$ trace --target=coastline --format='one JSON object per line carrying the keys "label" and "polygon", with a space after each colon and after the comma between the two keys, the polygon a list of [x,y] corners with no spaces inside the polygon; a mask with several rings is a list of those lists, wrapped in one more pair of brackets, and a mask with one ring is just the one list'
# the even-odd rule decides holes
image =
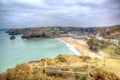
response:
{"label": "coastline", "polygon": [[78,39],[74,39],[70,37],[61,37],[63,38],[59,38],[59,40],[67,44],[68,46],[68,44],[73,47],[74,47],[74,50],[78,52],[77,55],[82,56],[96,57],[96,55],[99,59],[100,58],[102,57],[98,55],[95,54],[97,53],[92,52],[89,48],[88,43],[87,45],[87,41],[82,40]]}
{"label": "coastline", "polygon": [[75,50],[79,52],[79,54],[77,55],[83,56],[81,55],[88,56],[84,51],[85,51],[85,47],[84,46],[86,45],[84,40],[84,43],[83,40],[80,40],[80,43],[77,43],[77,40],[74,39],[70,37],[61,37],[63,38],[59,38],[59,39],[67,44],[68,44],[73,47],[74,47]]}
{"label": "coastline", "polygon": [[81,56],[82,55],[78,49],[69,43],[65,41],[60,38],[56,38],[56,39],[65,44],[66,44],[69,49],[73,52],[74,52],[75,55]]}

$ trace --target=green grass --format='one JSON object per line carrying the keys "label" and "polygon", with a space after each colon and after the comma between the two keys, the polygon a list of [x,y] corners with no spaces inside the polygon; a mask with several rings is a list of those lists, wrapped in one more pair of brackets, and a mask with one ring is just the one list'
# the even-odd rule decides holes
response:
{"label": "green grass", "polygon": [[120,48],[114,44],[107,42],[106,42],[102,40],[91,39],[87,41],[88,44],[91,50],[101,51],[110,55],[120,55]]}
{"label": "green grass", "polygon": [[116,55],[116,54],[120,55],[120,49],[113,45],[109,45],[105,48],[99,50],[104,51],[102,52],[106,53],[110,55]]}

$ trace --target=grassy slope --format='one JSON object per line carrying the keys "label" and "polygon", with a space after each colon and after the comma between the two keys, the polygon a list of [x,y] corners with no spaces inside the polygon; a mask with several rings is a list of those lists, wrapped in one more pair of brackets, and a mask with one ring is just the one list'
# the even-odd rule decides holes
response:
{"label": "grassy slope", "polygon": [[[120,75],[120,68],[119,70],[120,66],[120,60],[115,58],[107,58],[108,56],[112,57],[118,55],[120,55],[120,48],[119,48],[115,45],[114,44],[99,40],[93,39],[91,39],[87,42],[90,47],[90,49],[95,50],[93,49],[104,52],[107,56],[106,56],[105,60],[106,66],[103,66],[104,62],[104,58],[102,59],[98,59],[97,64],[98,62],[98,67],[100,67],[108,71],[116,73],[118,75]],[[93,63],[92,65],[94,65]]]}
{"label": "grassy slope", "polygon": [[102,37],[103,36],[106,38],[115,38],[120,39],[120,25],[115,25],[117,26],[110,27],[108,31],[102,33]]}
{"label": "grassy slope", "polygon": [[[25,63],[21,64],[22,65],[17,65],[16,68],[11,69],[7,70],[7,73],[0,74],[0,80],[9,80],[7,79],[12,80],[77,80],[78,78],[79,77],[71,76],[64,75],[62,76],[63,75],[50,74],[48,75],[44,74],[44,70],[42,69],[32,69],[33,66],[44,66],[45,60],[47,64],[48,65],[52,65],[50,66],[59,65],[77,65],[85,62],[85,60],[87,60],[88,60],[92,67],[93,72],[94,76],[92,80],[98,80],[98,78],[101,78],[101,80],[120,80],[115,74],[120,75],[120,68],[119,70],[120,64],[119,66],[120,61],[116,59],[107,59],[106,64],[106,66],[103,66],[103,59],[98,59],[98,64],[97,68],[101,68],[97,72],[95,64],[95,61],[96,63],[95,58],[93,58],[85,57],[87,58],[78,56],[72,55],[58,55],[58,56],[52,59],[47,59],[49,58],[38,60],[40,61],[34,61],[27,63],[29,64]],[[66,69],[63,71],[83,71],[83,72],[87,70],[84,68],[76,68],[74,69]],[[104,69],[105,71],[102,70]],[[81,80],[83,79],[78,79]],[[83,80],[85,80],[84,78]],[[110,64],[111,63],[113,64]],[[109,71],[111,72],[108,72]],[[111,73],[112,72],[114,73]]]}
{"label": "grassy slope", "polygon": [[91,50],[96,50],[101,51],[109,55],[113,55],[111,56],[116,55],[120,55],[120,48],[117,46],[111,43],[100,40],[93,39],[89,39],[91,40],[87,40],[89,41],[87,42]]}
{"label": "grassy slope", "polygon": [[[85,58],[83,57],[72,55],[60,55],[55,58],[48,60],[47,58],[46,62],[47,60],[47,65],[78,65],[82,63],[85,63]],[[98,66],[97,67],[101,68],[114,73],[118,75],[120,75],[120,68],[119,70],[120,64],[119,65],[120,61],[120,60],[116,59],[108,58],[106,58],[106,63],[105,61],[106,66],[102,65],[104,64],[104,59],[103,58],[101,59],[97,59]],[[96,67],[96,59],[95,58],[91,58],[87,57],[86,59],[88,60],[91,66]],[[44,60],[42,60],[43,64],[40,64],[40,62],[32,62],[28,64],[32,66],[33,66],[34,63],[34,66],[39,66],[37,65],[41,66],[44,65]],[[69,70],[74,71],[72,69]]]}
{"label": "grassy slope", "polygon": [[99,49],[105,53],[109,54],[110,55],[116,55],[116,54],[120,55],[120,49],[118,48],[114,45],[108,45],[110,46],[105,47],[107,48]]}

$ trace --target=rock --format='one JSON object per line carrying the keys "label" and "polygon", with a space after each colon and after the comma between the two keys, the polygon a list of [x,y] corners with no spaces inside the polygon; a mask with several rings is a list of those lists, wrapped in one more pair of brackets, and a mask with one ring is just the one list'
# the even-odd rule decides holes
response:
{"label": "rock", "polygon": [[5,32],[8,33],[10,35],[19,35],[24,33],[26,29],[10,29],[7,31]]}
{"label": "rock", "polygon": [[10,35],[10,38],[11,40],[16,38],[15,37],[13,34],[11,37]]}

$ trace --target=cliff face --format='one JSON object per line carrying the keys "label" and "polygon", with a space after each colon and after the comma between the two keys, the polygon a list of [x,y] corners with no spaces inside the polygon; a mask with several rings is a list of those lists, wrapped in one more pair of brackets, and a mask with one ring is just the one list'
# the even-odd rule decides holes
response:
{"label": "cliff face", "polygon": [[17,35],[22,34],[22,38],[28,38],[41,37],[49,38],[60,37],[60,35],[62,32],[62,31],[56,28],[48,27],[44,27],[46,28],[31,28],[17,29],[11,29],[6,32],[7,33],[9,33],[9,35]]}
{"label": "cliff face", "polygon": [[40,29],[30,29],[26,30],[22,37],[23,38],[27,38],[40,37],[50,38],[59,37],[60,35],[60,31],[55,31],[51,28],[42,28]]}

